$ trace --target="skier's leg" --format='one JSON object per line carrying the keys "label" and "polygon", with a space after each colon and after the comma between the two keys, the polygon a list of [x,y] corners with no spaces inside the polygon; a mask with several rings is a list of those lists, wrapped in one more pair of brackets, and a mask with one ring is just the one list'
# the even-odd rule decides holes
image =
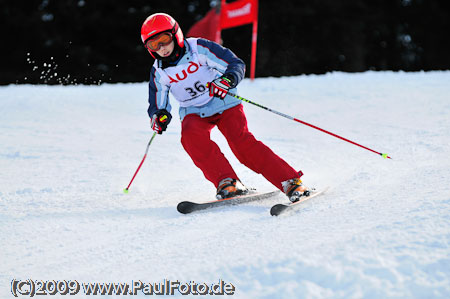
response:
{"label": "skier's leg", "polygon": [[256,140],[252,133],[248,131],[247,123],[242,104],[223,112],[220,119],[217,124],[219,129],[227,140],[233,152],[241,163],[257,173],[261,174],[275,186],[284,192],[282,182],[299,176],[298,172],[294,169],[286,162],[277,155],[268,147],[260,141]]}
{"label": "skier's leg", "polygon": [[184,148],[191,158],[196,166],[201,169],[205,177],[217,187],[218,187],[220,181],[226,178],[239,179],[227,160],[215,142],[211,140],[210,135],[211,131],[214,127],[218,117],[214,116],[206,118],[201,118],[200,116],[193,114],[189,114],[183,119],[182,123],[181,142]]}

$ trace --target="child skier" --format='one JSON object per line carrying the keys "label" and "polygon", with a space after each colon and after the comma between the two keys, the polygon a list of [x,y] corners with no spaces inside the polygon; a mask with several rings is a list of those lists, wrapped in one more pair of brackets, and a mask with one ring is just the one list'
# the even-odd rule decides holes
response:
{"label": "child skier", "polygon": [[244,78],[245,64],[230,50],[214,42],[199,38],[185,38],[177,22],[169,14],[157,13],[147,17],[141,28],[141,40],[155,61],[151,70],[149,85],[149,105],[148,112],[153,130],[160,134],[165,131],[172,118],[168,94],[169,90],[179,103],[179,114],[182,122],[181,143],[197,167],[201,169],[205,177],[214,184],[217,189],[216,198],[221,199],[247,193],[248,189],[241,183],[237,175],[215,142],[210,139],[211,131],[216,125],[226,139],[231,149],[240,162],[255,172],[262,175],[275,186],[284,192],[292,202],[298,201],[301,196],[309,192],[300,179],[302,173],[296,171],[264,144],[256,139],[248,130],[246,118],[240,100],[228,95],[228,91],[235,93],[237,84]]}

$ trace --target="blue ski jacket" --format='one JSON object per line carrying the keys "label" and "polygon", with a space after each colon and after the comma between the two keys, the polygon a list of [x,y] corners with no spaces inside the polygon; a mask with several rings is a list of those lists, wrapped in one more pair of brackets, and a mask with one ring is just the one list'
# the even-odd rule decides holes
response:
{"label": "blue ski jacket", "polygon": [[[156,59],[150,72],[149,91],[148,103],[149,101],[148,115],[152,118],[156,111],[160,109],[165,109],[170,112],[172,108],[169,99],[169,91],[179,104],[179,114],[182,121],[187,114],[196,114],[202,117],[208,117],[240,104],[240,100],[228,95],[223,100],[219,98],[209,96],[209,91],[206,87],[206,83],[210,82],[224,74],[233,76],[236,85],[244,78],[245,72],[245,63],[230,50],[214,42],[205,39],[197,38],[187,38],[184,43],[186,50],[184,54],[177,62],[172,65],[163,65],[162,61]],[[230,92],[237,93],[236,88],[232,88]]]}

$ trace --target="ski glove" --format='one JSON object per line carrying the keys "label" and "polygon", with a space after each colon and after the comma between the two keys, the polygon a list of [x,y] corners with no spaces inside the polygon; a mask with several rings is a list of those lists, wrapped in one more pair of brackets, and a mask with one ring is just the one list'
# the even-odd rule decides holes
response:
{"label": "ski glove", "polygon": [[223,100],[230,89],[235,87],[235,79],[233,75],[229,74],[226,74],[214,80],[208,84],[209,90],[209,95],[218,97]]}
{"label": "ski glove", "polygon": [[166,129],[172,118],[171,114],[165,109],[161,109],[156,111],[151,120],[151,126],[153,130],[159,134],[162,134]]}

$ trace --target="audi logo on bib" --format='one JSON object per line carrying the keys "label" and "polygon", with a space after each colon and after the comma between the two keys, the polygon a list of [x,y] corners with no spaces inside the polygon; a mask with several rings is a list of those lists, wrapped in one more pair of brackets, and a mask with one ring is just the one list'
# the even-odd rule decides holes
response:
{"label": "audi logo on bib", "polygon": [[182,70],[181,75],[178,73],[175,75],[178,80],[175,79],[170,76],[168,76],[170,80],[169,84],[170,83],[177,83],[187,78],[188,74],[192,74],[198,71],[199,67],[199,65],[198,64],[194,62],[190,62],[188,67],[187,68],[187,73],[186,70]]}

